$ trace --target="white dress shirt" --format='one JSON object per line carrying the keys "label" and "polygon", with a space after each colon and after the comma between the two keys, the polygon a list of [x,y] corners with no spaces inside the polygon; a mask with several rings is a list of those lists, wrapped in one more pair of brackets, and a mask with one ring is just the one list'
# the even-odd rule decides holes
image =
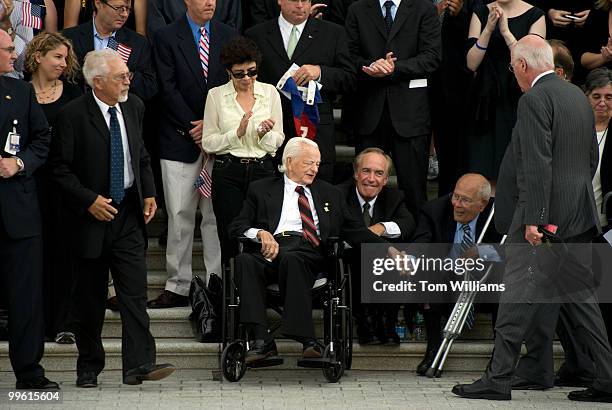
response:
{"label": "white dress shirt", "polygon": [[[401,0],[392,0],[393,4],[392,8],[391,6],[391,11],[392,19],[395,20],[395,16],[398,8],[401,2]],[[386,9],[384,5],[385,4],[387,0],[379,0],[380,5],[383,17],[385,17],[386,11]]]}
{"label": "white dress shirt", "polygon": [[[237,135],[237,129],[245,112],[236,100],[237,94],[231,81],[223,85],[213,88],[208,92],[203,119],[202,144],[204,151],[210,154],[228,154],[244,158],[261,158],[267,154],[274,156],[284,139],[281,101],[279,94],[274,86],[256,81],[254,85],[255,102],[252,110],[253,114],[249,121],[245,134],[240,139]],[[258,126],[262,121],[272,118],[275,123],[273,128],[260,139],[257,130]]]}
{"label": "white dress shirt", "polygon": [[[127,189],[131,187],[134,181],[134,176],[131,163],[131,157],[129,149],[129,145],[125,123],[120,105],[116,103],[115,107],[117,111],[117,117],[121,132],[122,144],[124,160],[124,189]],[[104,119],[108,128],[110,129],[110,114],[108,111],[110,106],[99,100],[93,91],[92,92],[93,96],[102,113]]]}
{"label": "white dress shirt", "polygon": [[[280,219],[277,227],[272,235],[287,231],[302,232],[302,222],[298,205],[299,194],[295,190],[298,184],[290,179],[285,174],[284,179],[284,193]],[[303,185],[299,185],[304,187],[304,191],[305,195],[308,200],[312,214],[314,223],[317,228],[317,233],[320,239],[319,219],[314,204],[310,188]],[[254,228],[250,228],[243,234],[250,239],[256,239],[257,232],[262,229]]]}
{"label": "white dress shirt", "polygon": [[546,75],[553,73],[554,73],[554,70],[550,70],[543,72],[536,76],[532,82],[532,87],[535,86],[535,85],[539,79]]}
{"label": "white dress shirt", "polygon": [[[287,50],[290,36],[292,30],[294,25],[289,22],[285,19],[281,13],[278,18],[278,22],[282,37],[285,50]],[[297,39],[296,44],[299,40],[306,24],[307,20],[300,24],[295,26],[297,29]]]}
{"label": "white dress shirt", "polygon": [[[383,225],[386,231],[381,236],[388,238],[398,238],[401,234],[401,230],[397,223],[390,221],[392,222],[378,222]],[[361,211],[363,212],[363,205],[367,202],[360,194],[357,188],[355,188]],[[374,207],[377,197],[376,197],[368,202],[370,206],[368,211],[371,219],[373,216],[373,211]]]}

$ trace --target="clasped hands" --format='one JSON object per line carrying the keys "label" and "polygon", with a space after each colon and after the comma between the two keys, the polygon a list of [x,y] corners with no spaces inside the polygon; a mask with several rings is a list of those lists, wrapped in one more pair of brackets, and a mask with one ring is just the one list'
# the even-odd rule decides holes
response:
{"label": "clasped hands", "polygon": [[[88,211],[96,220],[104,222],[109,222],[113,220],[119,211],[111,205],[112,199],[98,195],[93,203],[88,207]],[[146,225],[152,220],[156,212],[157,208],[156,202],[154,197],[144,198],[143,214]]]}
{"label": "clasped hands", "polygon": [[19,167],[16,159],[12,157],[8,158],[4,158],[0,156],[0,177],[5,178],[10,178],[14,176],[19,171]]}
{"label": "clasped hands", "polygon": [[395,61],[398,59],[395,57],[393,52],[388,52],[385,57],[386,58],[381,58],[373,62],[368,66],[363,66],[362,71],[368,75],[375,78],[380,78],[394,74],[395,66]]}

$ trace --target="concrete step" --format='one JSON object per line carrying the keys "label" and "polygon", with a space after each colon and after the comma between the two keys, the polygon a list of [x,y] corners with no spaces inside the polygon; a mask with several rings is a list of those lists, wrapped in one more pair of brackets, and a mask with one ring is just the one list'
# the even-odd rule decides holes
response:
{"label": "concrete step", "polygon": [[[426,346],[424,342],[410,342],[396,347],[380,346],[366,346],[354,345],[353,370],[399,370],[414,369],[422,359]],[[194,369],[211,370],[217,368],[222,345],[215,343],[197,343],[190,339],[172,339],[158,338],[156,342],[158,363],[171,363],[181,369]],[[445,366],[445,370],[455,370],[481,372],[486,368],[493,348],[492,341],[471,342],[467,343],[459,341],[453,345]],[[77,352],[75,345],[60,345],[53,343],[46,343],[42,364],[48,371],[58,371],[75,372]],[[279,340],[277,344],[280,355],[285,358],[285,364],[279,368],[296,368],[296,360],[301,356],[301,345],[293,341]],[[121,341],[117,339],[105,339],[103,343],[106,354],[106,370],[121,370]],[[0,342],[0,369],[11,369],[8,357],[8,342]],[[554,348],[555,362],[558,367],[563,357],[561,345],[555,342]]]}

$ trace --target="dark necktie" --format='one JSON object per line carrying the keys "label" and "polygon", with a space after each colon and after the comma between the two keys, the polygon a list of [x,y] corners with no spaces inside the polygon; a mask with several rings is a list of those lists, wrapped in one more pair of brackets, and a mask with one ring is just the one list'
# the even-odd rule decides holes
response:
{"label": "dark necktie", "polygon": [[117,116],[116,107],[110,107],[108,111],[110,115],[110,125],[109,123],[111,141],[110,160],[110,196],[113,201],[118,204],[123,200],[125,194],[124,187],[124,161],[123,148],[120,125]]}
{"label": "dark necktie", "polygon": [[370,206],[371,205],[367,202],[366,201],[363,205],[363,210],[362,215],[365,226],[368,227],[371,225],[371,217],[369,212]]}
{"label": "dark necktie", "polygon": [[384,18],[387,34],[389,34],[390,33],[393,22],[393,18],[392,16],[391,9],[394,4],[391,0],[387,0],[384,4],[385,10],[385,14]]}
{"label": "dark necktie", "polygon": [[298,199],[298,206],[302,223],[303,234],[304,238],[308,240],[314,247],[318,247],[320,245],[320,241],[318,236],[311,209],[307,197],[305,196],[304,187],[298,185],[295,189],[299,196]]}
{"label": "dark necktie", "polygon": [[[463,239],[460,247],[460,251],[461,255],[462,255],[471,248],[475,245],[474,241],[472,237],[471,230],[468,224],[462,224],[463,235]],[[468,330],[472,329],[475,324],[475,315],[474,306],[472,305],[469,310],[466,317],[465,325]]]}

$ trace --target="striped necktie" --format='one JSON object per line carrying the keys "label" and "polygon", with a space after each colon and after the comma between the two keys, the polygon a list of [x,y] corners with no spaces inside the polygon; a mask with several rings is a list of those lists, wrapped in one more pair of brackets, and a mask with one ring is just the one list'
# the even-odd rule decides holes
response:
{"label": "striped necktie", "polygon": [[200,28],[201,34],[198,48],[199,50],[199,55],[204,77],[208,79],[209,50],[209,39],[208,34],[205,27]]}
{"label": "striped necktie", "polygon": [[298,206],[302,223],[302,229],[303,237],[311,243],[314,247],[318,247],[320,243],[309,202],[306,196],[305,197],[304,187],[298,185],[295,190],[298,194]]}
{"label": "striped necktie", "polygon": [[[460,254],[463,255],[471,248],[475,245],[469,224],[463,224],[461,228],[462,228],[463,232],[463,237],[462,242],[460,248]],[[474,307],[475,306],[471,305],[466,317],[465,324],[467,331],[473,328],[475,324],[475,312]]]}

